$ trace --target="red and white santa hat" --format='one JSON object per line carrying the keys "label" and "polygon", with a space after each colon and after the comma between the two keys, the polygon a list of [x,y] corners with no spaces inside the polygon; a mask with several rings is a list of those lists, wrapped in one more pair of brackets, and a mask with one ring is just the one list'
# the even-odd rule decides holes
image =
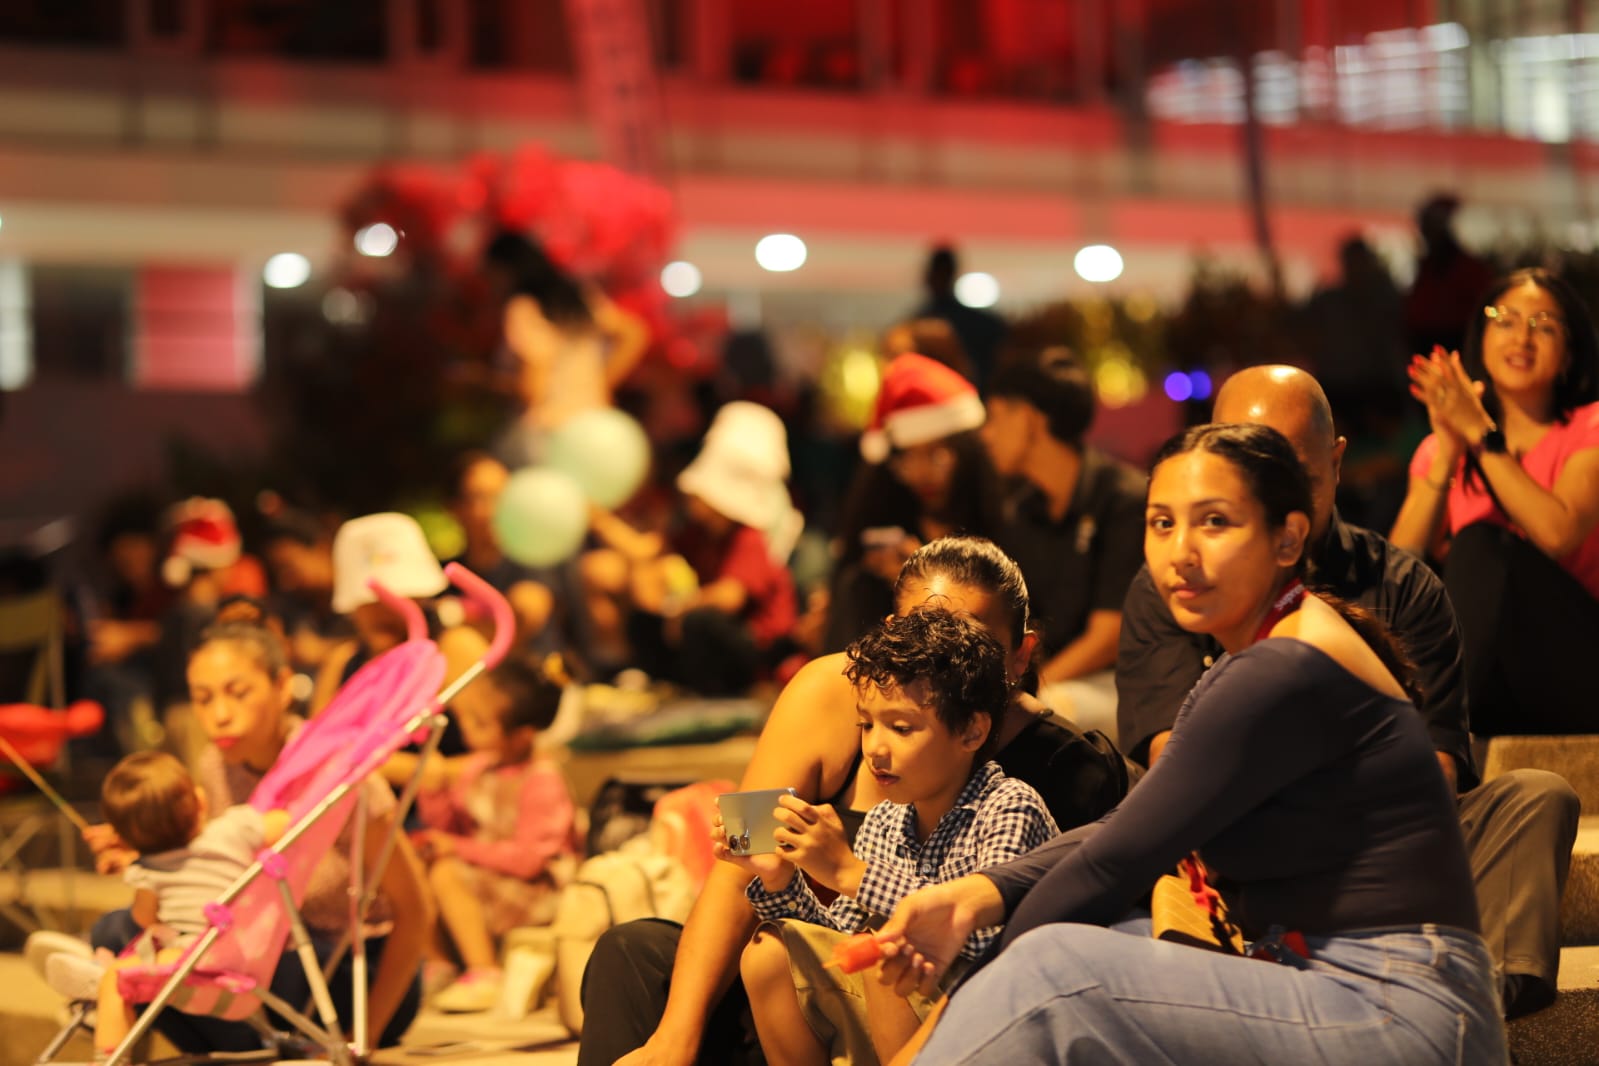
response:
{"label": "red and white santa hat", "polygon": [[985,408],[973,384],[944,364],[913,352],[897,356],[886,369],[869,427],[859,440],[862,456],[873,464],[885,461],[893,450],[936,441],[954,434],[979,428],[985,420]]}
{"label": "red and white santa hat", "polygon": [[242,552],[242,539],[233,514],[225,502],[213,498],[193,497],[174,505],[167,514],[170,544],[160,572],[167,584],[174,587],[184,586],[195,572],[225,569],[238,561]]}

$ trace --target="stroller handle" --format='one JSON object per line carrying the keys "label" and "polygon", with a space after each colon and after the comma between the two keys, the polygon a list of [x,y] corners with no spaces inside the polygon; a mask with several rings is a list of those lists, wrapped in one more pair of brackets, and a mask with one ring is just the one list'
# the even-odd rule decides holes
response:
{"label": "stroller handle", "polygon": [[510,606],[502,594],[477,575],[458,563],[451,562],[444,567],[445,576],[472,601],[489,613],[494,622],[494,633],[490,646],[483,658],[484,669],[492,669],[503,659],[514,639],[516,623]]}
{"label": "stroller handle", "polygon": [[367,585],[383,604],[399,614],[405,620],[407,628],[407,639],[413,641],[428,639],[428,627],[426,619],[417,603],[410,598],[397,595],[382,585],[376,578],[368,580]]}

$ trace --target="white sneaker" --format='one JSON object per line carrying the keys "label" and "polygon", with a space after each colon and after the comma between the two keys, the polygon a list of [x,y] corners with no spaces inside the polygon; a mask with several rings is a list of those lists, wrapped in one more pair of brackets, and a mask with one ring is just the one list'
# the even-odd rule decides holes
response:
{"label": "white sneaker", "polygon": [[461,975],[460,968],[452,963],[442,960],[431,959],[424,962],[422,973],[423,995],[425,999],[430,1000],[454,983]]}
{"label": "white sneaker", "polygon": [[550,929],[540,928],[514,931],[507,939],[504,955],[504,975],[500,997],[495,1007],[495,1016],[503,1020],[519,1020],[537,1007],[554,972],[556,964],[554,939]]}
{"label": "white sneaker", "polygon": [[105,971],[104,965],[94,958],[68,952],[51,955],[46,961],[44,969],[47,982],[57,992],[73,1002],[98,1000],[100,980]]}
{"label": "white sneaker", "polygon": [[51,955],[66,954],[86,958],[93,958],[93,948],[81,938],[50,930],[41,930],[30,934],[25,943],[24,958],[40,976],[46,976],[46,964]]}
{"label": "white sneaker", "polygon": [[440,1011],[450,1013],[472,1013],[488,1011],[495,1006],[499,999],[502,983],[502,975],[499,969],[470,969],[433,998],[431,1006]]}

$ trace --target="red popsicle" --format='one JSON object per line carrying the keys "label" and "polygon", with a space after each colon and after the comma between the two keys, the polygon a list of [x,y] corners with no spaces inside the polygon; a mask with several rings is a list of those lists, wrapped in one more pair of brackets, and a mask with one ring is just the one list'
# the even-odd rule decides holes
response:
{"label": "red popsicle", "polygon": [[854,974],[877,963],[882,955],[881,947],[872,932],[863,932],[840,941],[833,950],[833,962],[829,965],[836,965],[844,974]]}

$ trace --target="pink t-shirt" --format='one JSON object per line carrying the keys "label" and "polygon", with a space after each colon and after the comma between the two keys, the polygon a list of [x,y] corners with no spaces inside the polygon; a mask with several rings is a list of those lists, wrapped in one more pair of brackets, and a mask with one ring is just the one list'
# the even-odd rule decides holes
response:
{"label": "pink t-shirt", "polygon": [[[1539,442],[1521,458],[1521,466],[1541,487],[1551,489],[1568,459],[1577,452],[1599,447],[1599,402],[1576,408],[1567,423],[1553,425]],[[1466,485],[1463,458],[1454,474],[1454,484],[1448,495],[1447,514],[1451,535],[1473,523],[1487,521],[1521,532],[1496,505],[1479,478],[1473,485]],[[1595,527],[1578,548],[1557,561],[1595,598],[1599,600],[1599,527]],[[1427,476],[1437,448],[1436,435],[1428,435],[1418,447],[1410,466],[1411,476]]]}
{"label": "pink t-shirt", "polygon": [[455,852],[464,862],[529,882],[547,869],[553,872],[558,859],[576,853],[575,808],[560,767],[543,758],[506,766],[495,766],[492,753],[475,753],[465,756],[453,787],[419,792],[416,805],[423,824],[455,836]]}

